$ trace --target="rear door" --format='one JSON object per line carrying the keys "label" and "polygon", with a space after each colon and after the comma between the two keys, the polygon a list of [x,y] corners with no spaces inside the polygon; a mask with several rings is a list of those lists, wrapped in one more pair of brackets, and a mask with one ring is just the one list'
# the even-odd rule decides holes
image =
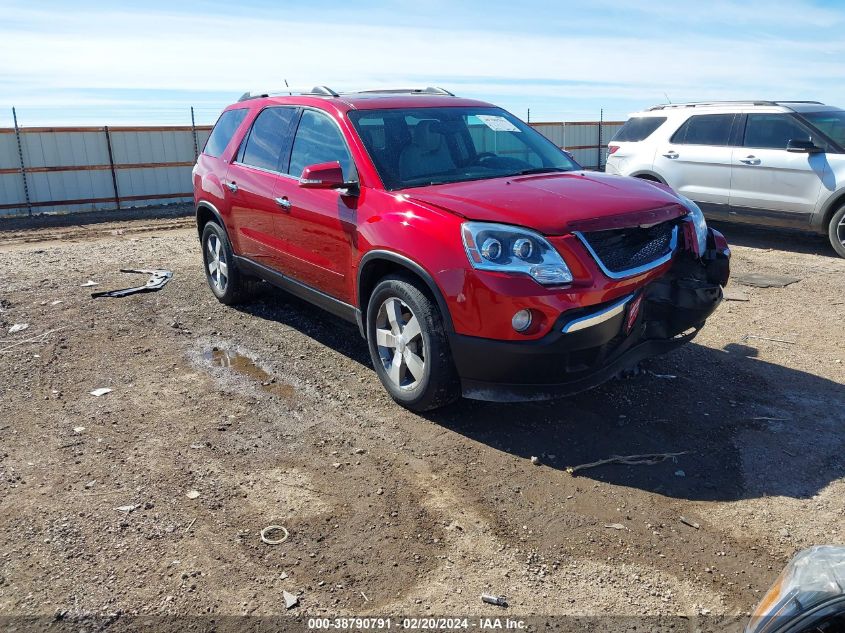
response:
{"label": "rear door", "polygon": [[228,171],[224,186],[231,205],[233,219],[239,238],[241,254],[267,266],[280,267],[279,249],[275,235],[275,216],[281,211],[274,196],[279,179],[283,177],[280,171],[280,159],[289,146],[292,126],[298,112],[297,108],[290,106],[275,106],[266,108],[259,113]]}
{"label": "rear door", "polygon": [[792,139],[811,140],[812,132],[789,113],[748,113],[742,143],[732,153],[731,216],[735,219],[805,227],[809,222],[817,201],[822,181],[829,168],[825,153],[795,153],[786,151],[787,142]]}
{"label": "rear door", "polygon": [[275,236],[290,275],[305,284],[348,303],[352,303],[354,281],[350,274],[353,245],[355,239],[357,206],[363,201],[366,191],[362,190],[359,196],[349,196],[336,189],[311,189],[299,187],[299,178],[304,168],[318,163],[338,162],[343,170],[345,181],[357,180],[357,175],[351,155],[338,123],[321,110],[303,108],[285,170],[290,175],[280,181],[275,197],[283,201],[284,207],[275,217]]}
{"label": "rear door", "polygon": [[708,206],[721,207],[727,212],[730,195],[732,150],[730,146],[737,114],[703,114],[690,116],[666,142],[659,144],[654,158],[653,169],[677,192],[703,205],[705,211]]}

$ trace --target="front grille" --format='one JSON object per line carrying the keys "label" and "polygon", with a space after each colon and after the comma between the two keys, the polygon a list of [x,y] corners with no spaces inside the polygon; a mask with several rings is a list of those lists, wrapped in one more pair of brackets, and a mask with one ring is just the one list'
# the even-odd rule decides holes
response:
{"label": "front grille", "polygon": [[636,227],[581,233],[580,237],[591,249],[599,264],[612,273],[622,273],[651,264],[671,252],[673,234],[677,224],[674,220],[658,224],[648,228]]}

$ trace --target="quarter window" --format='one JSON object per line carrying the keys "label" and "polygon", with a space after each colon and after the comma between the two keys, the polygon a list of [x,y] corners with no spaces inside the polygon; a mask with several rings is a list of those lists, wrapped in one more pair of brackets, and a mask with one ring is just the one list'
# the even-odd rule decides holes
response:
{"label": "quarter window", "polygon": [[352,160],[345,142],[338,127],[325,115],[313,110],[304,110],[295,137],[291,154],[289,173],[294,176],[299,176],[305,167],[315,164],[329,162],[339,162],[343,171],[345,180],[350,180],[352,168]]}
{"label": "quarter window", "polygon": [[792,139],[810,140],[810,136],[791,116],[783,114],[749,114],[747,119],[744,146],[754,148],[786,149],[788,141]]}
{"label": "quarter window", "polygon": [[214,157],[219,157],[225,149],[240,125],[247,113],[247,109],[233,109],[222,113],[214,127],[209,137],[203,150],[204,154]]}
{"label": "quarter window", "polygon": [[620,128],[612,138],[611,141],[626,142],[636,142],[641,141],[647,138],[659,127],[667,120],[666,117],[632,117]]}
{"label": "quarter window", "polygon": [[280,170],[280,161],[284,149],[289,146],[290,126],[296,112],[296,108],[284,107],[273,107],[263,110],[257,117],[243,149],[239,162],[248,165],[274,171]]}
{"label": "quarter window", "polygon": [[735,114],[715,114],[713,115],[699,115],[691,116],[675,133],[670,140],[671,143],[679,144],[721,146],[726,146],[730,144],[732,125],[735,118]]}

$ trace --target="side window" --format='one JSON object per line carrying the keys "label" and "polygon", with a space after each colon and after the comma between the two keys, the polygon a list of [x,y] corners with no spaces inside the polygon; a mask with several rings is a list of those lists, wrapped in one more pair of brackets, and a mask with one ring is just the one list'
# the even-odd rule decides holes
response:
{"label": "side window", "polygon": [[295,137],[291,154],[289,172],[292,176],[298,177],[306,166],[320,163],[337,161],[341,165],[345,179],[349,180],[352,175],[352,161],[346,144],[339,129],[325,114],[312,110],[304,110]]}
{"label": "side window", "polygon": [[620,128],[612,138],[611,141],[628,142],[636,142],[644,140],[648,137],[668,119],[665,117],[632,117]]}
{"label": "side window", "polygon": [[254,123],[238,160],[243,164],[274,171],[280,171],[280,158],[289,141],[291,124],[297,109],[289,107],[272,107],[264,110],[259,114]]}
{"label": "side window", "polygon": [[810,136],[791,116],[784,114],[749,114],[747,118],[744,146],[754,148],[786,149],[787,144],[790,139],[810,140]]}
{"label": "side window", "polygon": [[669,142],[676,144],[709,145],[714,146],[726,146],[730,144],[732,125],[735,118],[735,114],[716,114],[712,115],[698,115],[692,116],[674,133]]}
{"label": "side window", "polygon": [[203,153],[213,157],[219,157],[225,149],[234,134],[247,114],[247,109],[236,109],[226,111],[221,115],[214,127],[209,137],[203,150]]}

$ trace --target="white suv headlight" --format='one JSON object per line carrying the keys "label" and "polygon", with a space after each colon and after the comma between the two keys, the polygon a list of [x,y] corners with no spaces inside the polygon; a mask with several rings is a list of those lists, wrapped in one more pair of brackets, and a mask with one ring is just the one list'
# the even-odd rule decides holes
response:
{"label": "white suv headlight", "polygon": [[706,221],[703,213],[696,203],[688,198],[678,195],[679,198],[689,211],[687,218],[692,222],[695,228],[698,244],[698,251],[699,255],[703,255],[707,247],[707,238],[708,230]]}
{"label": "white suv headlight", "polygon": [[543,236],[533,231],[507,225],[482,222],[466,222],[462,224],[463,243],[470,263],[475,269],[484,270],[527,274],[543,285],[557,285],[569,283],[573,278],[570,270],[560,255]]}

